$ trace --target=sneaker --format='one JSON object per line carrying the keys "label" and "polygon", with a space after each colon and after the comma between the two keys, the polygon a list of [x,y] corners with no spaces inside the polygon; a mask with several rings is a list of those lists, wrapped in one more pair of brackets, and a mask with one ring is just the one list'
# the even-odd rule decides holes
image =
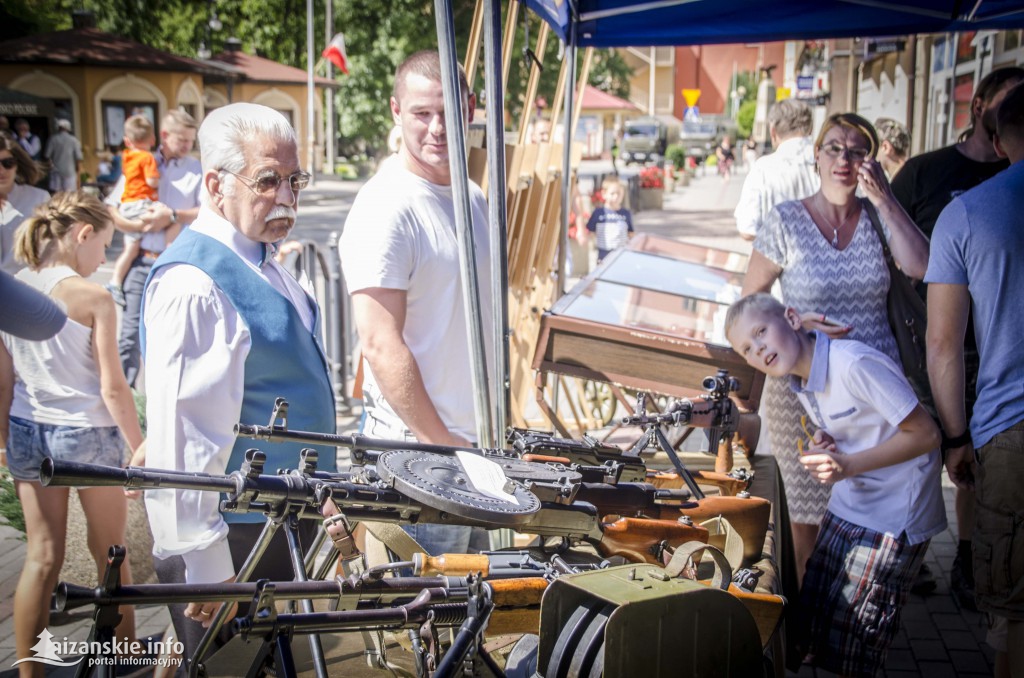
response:
{"label": "sneaker", "polygon": [[960,608],[974,612],[978,611],[976,606],[973,572],[964,566],[964,562],[959,554],[954,559],[950,575],[950,589]]}
{"label": "sneaker", "polygon": [[933,592],[937,587],[936,579],[930,568],[926,563],[922,563],[915,577],[911,587],[911,592],[918,595],[927,595]]}
{"label": "sneaker", "polygon": [[116,304],[122,307],[126,307],[126,300],[122,288],[111,283],[107,283],[104,287],[110,292]]}

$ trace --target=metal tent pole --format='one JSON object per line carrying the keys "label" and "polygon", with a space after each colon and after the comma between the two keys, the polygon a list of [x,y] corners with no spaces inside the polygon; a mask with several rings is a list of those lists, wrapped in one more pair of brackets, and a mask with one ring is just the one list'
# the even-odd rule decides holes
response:
{"label": "metal tent pole", "polygon": [[[307,119],[306,123],[307,139],[307,170],[315,177],[314,157],[315,139],[314,77],[314,17],[313,0],[307,0]],[[315,179],[311,179],[311,183],[315,183]]]}
{"label": "metal tent pole", "polygon": [[504,112],[501,49],[501,3],[495,0],[483,0],[486,83],[489,220],[492,236],[490,243],[491,279],[495,359],[495,384],[493,392],[495,440],[500,444],[503,439],[511,409],[510,396],[508,303],[506,166],[504,128]]}
{"label": "metal tent pole", "polygon": [[479,446],[486,448],[495,448],[489,394],[485,346],[480,308],[480,292],[475,260],[475,241],[471,218],[466,145],[458,73],[459,66],[455,46],[454,23],[450,0],[434,0],[445,109],[445,121],[460,260],[461,277],[464,294],[464,304],[471,349],[474,401]]}
{"label": "metal tent pole", "polygon": [[567,244],[571,194],[571,157],[574,114],[574,102],[576,91],[577,35],[577,23],[570,17],[569,34],[569,42],[566,49],[565,57],[569,62],[568,81],[565,90],[563,146],[562,201],[562,212],[560,221],[558,255],[557,297],[565,293]]}

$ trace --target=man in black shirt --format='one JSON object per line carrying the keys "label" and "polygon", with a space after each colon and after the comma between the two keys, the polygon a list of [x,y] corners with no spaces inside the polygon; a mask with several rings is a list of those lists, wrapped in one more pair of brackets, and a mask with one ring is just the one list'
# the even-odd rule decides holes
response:
{"label": "man in black shirt", "polygon": [[[1010,162],[998,156],[992,142],[995,114],[1006,93],[1024,79],[1024,69],[1012,67],[992,71],[980,82],[971,102],[971,125],[956,144],[911,158],[893,180],[892,189],[895,196],[911,218],[929,238],[940,213],[953,198],[985,181],[1008,167]],[[951,574],[950,587],[961,606],[974,610],[974,582],[971,548],[971,532],[974,521],[974,492],[957,487],[956,492],[956,514],[959,542]],[[970,419],[976,397],[976,387],[979,364],[973,325],[968,325],[964,349],[966,417]],[[915,592],[927,592],[935,588],[934,580],[925,575],[924,582],[920,576],[914,586]]]}

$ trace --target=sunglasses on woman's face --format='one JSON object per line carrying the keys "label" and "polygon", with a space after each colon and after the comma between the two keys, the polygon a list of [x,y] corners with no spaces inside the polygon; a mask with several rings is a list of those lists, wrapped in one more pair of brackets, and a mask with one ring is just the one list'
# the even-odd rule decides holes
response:
{"label": "sunglasses on woman's face", "polygon": [[851,162],[863,162],[870,154],[869,149],[854,147],[845,147],[836,143],[831,143],[821,146],[826,155],[832,158],[838,158],[844,154],[848,157]]}
{"label": "sunglasses on woman's face", "polygon": [[15,158],[10,157],[0,159],[0,166],[7,170],[13,169],[17,166],[17,162]]}

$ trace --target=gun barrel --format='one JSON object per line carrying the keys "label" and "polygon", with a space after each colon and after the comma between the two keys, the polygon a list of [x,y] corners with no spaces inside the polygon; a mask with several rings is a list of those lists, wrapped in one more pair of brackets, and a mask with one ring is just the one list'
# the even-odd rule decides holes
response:
{"label": "gun barrel", "polygon": [[[119,605],[168,604],[195,602],[246,602],[252,600],[257,590],[258,582],[193,584],[157,584],[123,585],[111,591],[60,582],[55,591],[55,608],[60,611],[68,611],[90,605],[115,604]],[[464,580],[452,577],[433,576],[429,577],[400,577],[354,583],[344,579],[299,582],[293,581],[275,583],[275,597],[282,600],[351,598],[386,602],[418,595],[423,588],[439,587],[447,589],[453,599],[464,599],[467,591]]]}
{"label": "gun barrel", "polygon": [[40,469],[40,482],[45,486],[122,486],[128,489],[155,489],[160,488],[200,490],[222,492],[233,492],[236,488],[236,481],[230,476],[222,476],[200,473],[193,473],[135,467],[123,468],[45,458]]}
{"label": "gun barrel", "polygon": [[235,434],[240,437],[275,442],[282,442],[286,441],[358,449],[385,451],[398,450],[411,450],[450,455],[457,451],[465,451],[480,453],[480,448],[464,447],[455,447],[417,442],[371,438],[360,435],[343,435],[304,431],[292,431],[277,427],[237,423],[234,427]]}

